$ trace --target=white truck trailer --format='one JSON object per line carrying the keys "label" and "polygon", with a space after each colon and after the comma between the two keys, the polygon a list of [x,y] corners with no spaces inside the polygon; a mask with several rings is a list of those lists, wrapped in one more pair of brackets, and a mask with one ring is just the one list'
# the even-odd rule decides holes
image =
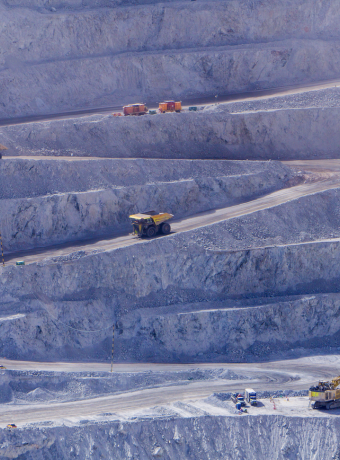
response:
{"label": "white truck trailer", "polygon": [[256,406],[257,404],[256,393],[253,389],[247,388],[249,389],[245,389],[245,400],[252,406]]}

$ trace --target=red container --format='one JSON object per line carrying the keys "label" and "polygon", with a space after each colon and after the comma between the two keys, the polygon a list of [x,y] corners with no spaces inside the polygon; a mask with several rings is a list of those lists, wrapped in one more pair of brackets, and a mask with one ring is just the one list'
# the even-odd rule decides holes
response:
{"label": "red container", "polygon": [[169,111],[174,111],[175,109],[175,101],[166,101],[167,105]]}

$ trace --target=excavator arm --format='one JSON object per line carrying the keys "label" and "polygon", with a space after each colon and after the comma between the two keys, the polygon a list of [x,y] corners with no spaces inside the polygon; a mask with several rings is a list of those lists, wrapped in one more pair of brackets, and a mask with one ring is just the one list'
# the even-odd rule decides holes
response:
{"label": "excavator arm", "polygon": [[335,389],[339,386],[337,385],[340,385],[340,376],[337,377],[333,379],[332,380],[332,385],[333,389]]}

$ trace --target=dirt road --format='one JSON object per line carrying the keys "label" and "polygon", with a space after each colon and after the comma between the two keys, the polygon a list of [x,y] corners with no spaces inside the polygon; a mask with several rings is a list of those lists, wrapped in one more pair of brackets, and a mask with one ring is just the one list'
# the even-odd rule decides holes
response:
{"label": "dirt road", "polygon": [[[107,412],[113,412],[121,414],[159,405],[169,404],[174,402],[204,398],[215,392],[227,392],[239,390],[247,386],[252,386],[258,391],[264,390],[301,389],[308,389],[311,384],[321,378],[327,379],[334,376],[334,367],[340,364],[340,356],[318,356],[293,360],[254,364],[139,364],[114,364],[114,372],[184,371],[192,369],[230,369],[240,374],[250,376],[249,381],[245,378],[241,380],[212,380],[191,382],[159,387],[126,392],[109,396],[64,403],[22,406],[18,405],[0,405],[0,427],[5,426],[10,421],[14,420],[16,424],[22,424],[30,422],[48,421],[75,417],[92,416]],[[86,371],[109,371],[109,365],[97,363],[43,363],[11,361],[3,361],[8,369],[69,372]]]}
{"label": "dirt road", "polygon": [[[285,189],[280,190],[257,199],[237,205],[198,214],[172,223],[172,231],[176,233],[188,231],[235,217],[253,213],[257,211],[269,208],[304,196],[323,191],[340,187],[340,176],[337,174],[327,176],[315,182],[308,183]],[[128,246],[135,244],[143,244],[144,239],[140,239],[130,234],[126,234],[104,239],[81,241],[52,246],[45,248],[41,248],[9,254],[5,256],[6,265],[13,265],[19,259],[24,259],[26,264],[42,261],[47,258],[52,258],[61,256],[65,256],[77,251],[83,251],[88,254],[94,251],[108,251],[116,248]]]}
{"label": "dirt road", "polygon": [[[202,106],[225,102],[229,102],[244,101],[256,99],[280,96],[304,92],[329,88],[340,85],[340,80],[332,80],[307,84],[294,85],[244,92],[240,93],[215,95],[215,97],[189,99],[182,101],[182,107],[185,109],[193,105],[198,106]],[[0,119],[0,126],[5,126],[28,123],[62,119],[71,118],[76,118],[91,115],[105,114],[117,111],[122,111],[122,105],[117,105],[113,106],[82,109],[75,111],[32,116],[26,116]],[[148,109],[157,109],[159,105],[151,101],[147,103]]]}

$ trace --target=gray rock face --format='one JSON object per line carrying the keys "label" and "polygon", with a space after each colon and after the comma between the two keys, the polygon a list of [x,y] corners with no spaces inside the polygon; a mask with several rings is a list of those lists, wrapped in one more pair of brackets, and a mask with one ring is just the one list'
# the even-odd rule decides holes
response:
{"label": "gray rock face", "polygon": [[[299,458],[304,459],[323,460],[326,451],[329,458],[336,458],[339,452],[339,444],[337,440],[337,433],[339,429],[339,421],[338,417],[321,418],[291,417],[258,415],[253,417],[216,417],[171,418],[130,422],[108,422],[94,423],[83,421],[82,426],[44,427],[40,428],[30,427],[18,430],[14,433],[2,430],[0,436],[2,458],[18,458],[26,460],[35,460],[69,458],[76,452],[80,458],[130,460],[136,458],[143,460],[154,458],[172,459],[209,460],[213,451],[215,460],[232,460],[273,458],[280,460]],[[249,433],[253,434],[249,443]]]}
{"label": "gray rock face", "polygon": [[[0,354],[9,358],[37,356],[52,359],[106,359],[111,349],[111,324],[116,323],[116,359],[138,360],[153,359],[176,361],[184,358],[190,360],[221,360],[260,359],[264,354],[303,346],[313,348],[325,343],[338,343],[339,329],[337,318],[339,305],[338,294],[340,274],[338,260],[340,248],[338,214],[334,214],[334,220],[328,218],[327,202],[333,209],[339,193],[335,190],[289,202],[281,206],[199,229],[145,242],[125,248],[84,256],[82,252],[23,267],[5,267],[0,278],[1,310],[0,333]],[[301,218],[294,226],[292,219],[295,211]],[[323,241],[319,241],[319,228],[322,228]],[[186,334],[187,347],[183,343],[183,334]],[[302,296],[296,300],[286,296]],[[270,300],[273,296],[282,298]]]}
{"label": "gray rock face", "polygon": [[170,160],[156,159],[152,160],[144,159],[112,159],[86,158],[69,161],[62,159],[37,159],[33,157],[30,159],[6,159],[0,163],[0,173],[1,177],[0,190],[0,199],[26,198],[70,192],[82,192],[129,187],[169,183],[167,182],[196,181],[203,180],[207,178],[228,177],[242,177],[246,180],[247,176],[263,174],[270,176],[276,176],[278,180],[293,177],[292,171],[278,162],[255,162],[204,160]]}
{"label": "gray rock face", "polygon": [[0,141],[10,149],[7,154],[18,155],[68,155],[133,158],[221,159],[252,160],[276,159],[283,160],[296,159],[339,158],[340,133],[338,127],[339,107],[286,108],[271,110],[230,113],[227,103],[202,111],[139,117],[128,117],[96,116],[67,120],[4,127],[0,128]]}
{"label": "gray rock face", "polygon": [[[0,267],[0,356],[34,360],[96,361],[109,362],[114,324],[116,361],[191,362],[259,361],[322,347],[340,347],[340,219],[339,190],[335,189],[217,224],[109,251],[92,249],[21,266]],[[0,142],[10,147],[6,154],[33,156],[26,160],[4,158],[0,163],[0,224],[6,252],[117,233],[128,229],[128,214],[150,208],[169,211],[179,217],[241,202],[283,187],[298,179],[278,163],[209,161],[219,159],[264,159],[339,158],[339,131],[340,91],[333,89],[300,98],[291,97],[199,108],[198,112],[129,118],[98,116],[0,128]],[[223,1],[125,0],[0,0],[0,119],[99,107],[118,106],[138,100],[153,103],[170,97],[196,103],[200,98],[281,86],[306,84],[340,76],[339,0],[235,0]],[[261,416],[210,417],[206,411],[179,402],[171,408],[156,408],[145,418],[134,422],[111,421],[115,414],[100,414],[90,422],[83,419],[27,426],[13,431],[0,430],[0,458],[39,459],[74,458],[141,460],[160,459],[282,460],[339,458],[338,418]],[[223,369],[210,371],[116,374],[85,373],[2,372],[0,388],[0,404],[45,404],[181,382],[187,380],[244,378]],[[78,155],[84,158],[74,162],[38,160],[37,155]],[[177,416],[181,411],[196,417]]]}
{"label": "gray rock face", "polygon": [[[338,41],[326,41],[288,40],[271,44],[236,47],[226,47],[215,49],[172,51],[162,51],[162,66],[159,52],[151,52],[138,53],[134,56],[122,54],[71,60],[71,66],[68,60],[53,61],[25,67],[25,72],[6,68],[2,71],[0,89],[2,96],[0,116],[6,118],[21,115],[52,113],[95,107],[120,106],[138,101],[155,103],[160,100],[169,98],[188,99],[247,91],[301,83],[308,83],[337,78],[340,68],[340,47]],[[307,55],[306,61],[300,58]]]}
{"label": "gray rock face", "polygon": [[[59,60],[89,59],[99,55],[113,55],[124,52],[159,51],[231,45],[241,45],[277,41],[291,38],[302,39],[339,39],[339,31],[337,26],[338,10],[336,2],[332,0],[323,5],[301,0],[279,2],[279,0],[250,3],[246,1],[202,1],[196,4],[185,1],[167,2],[151,1],[141,5],[125,2],[120,8],[115,1],[107,2],[107,8],[98,2],[90,8],[67,8],[67,1],[63,1],[63,5],[57,5],[57,0],[48,1],[45,11],[37,11],[39,4],[13,7],[15,2],[11,0],[11,5],[0,5],[3,20],[1,66],[11,67],[10,57],[15,57],[29,65],[46,61]],[[17,30],[19,41],[13,41],[12,30]],[[58,11],[50,11],[54,6]],[[312,15],[319,19],[314,21]]]}
{"label": "gray rock face", "polygon": [[[172,213],[178,218],[220,207],[227,206],[259,196],[284,187],[293,175],[289,169],[276,162],[256,162],[252,163],[230,162],[212,162],[172,161],[168,163],[161,160],[151,163],[145,160],[133,161],[113,160],[104,160],[102,166],[93,161],[64,162],[54,161],[37,162],[33,161],[24,162],[18,161],[11,162],[3,161],[0,166],[5,177],[0,189],[3,195],[22,194],[22,198],[0,200],[0,212],[3,217],[1,229],[5,252],[42,246],[94,237],[110,235],[131,230],[129,215],[151,209]],[[94,190],[83,192],[76,192],[85,188],[89,178]],[[73,190],[73,193],[54,193],[46,196],[33,196],[45,192],[63,192]],[[105,187],[96,190],[97,183]],[[158,174],[152,174],[158,165]]]}
{"label": "gray rock face", "polygon": [[[112,106],[143,100],[156,102],[165,98],[193,98],[337,78],[339,71],[339,13],[336,0],[318,3],[313,0],[249,2],[244,1],[158,2],[130,2],[126,4],[102,0],[94,5],[86,1],[54,1],[7,0],[0,3],[0,13],[3,20],[0,59],[0,118],[7,118],[21,115],[52,113],[80,108]],[[13,29],[16,33],[13,41]]]}
{"label": "gray rock face", "polygon": [[276,302],[272,304],[270,299],[266,299],[267,305],[253,299],[252,306],[250,300],[243,302],[210,302],[190,305],[185,308],[176,306],[137,311],[120,321],[119,350],[131,348],[135,350],[134,358],[168,362],[169,356],[176,362],[185,362],[195,360],[223,361],[227,360],[237,362],[263,360],[274,354],[286,353],[292,349],[335,347],[340,345],[340,327],[337,320],[340,313],[340,295],[331,294],[320,296],[304,296],[298,299],[272,299]]}

